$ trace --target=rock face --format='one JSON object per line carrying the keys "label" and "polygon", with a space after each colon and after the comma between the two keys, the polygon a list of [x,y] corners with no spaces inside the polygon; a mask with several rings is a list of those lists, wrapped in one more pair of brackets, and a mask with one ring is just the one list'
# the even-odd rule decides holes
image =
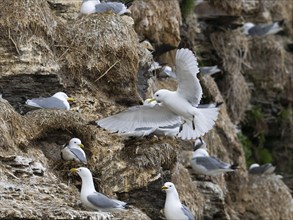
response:
{"label": "rock face", "polygon": [[[182,202],[188,206],[197,219],[292,219],[291,196],[288,188],[277,175],[256,177],[247,175],[245,155],[234,127],[244,120],[248,105],[258,103],[265,99],[275,102],[275,96],[280,97],[277,107],[291,106],[292,70],[292,54],[284,50],[280,42],[286,42],[288,36],[293,33],[289,24],[284,35],[253,39],[242,36],[239,30],[211,31],[209,22],[204,32],[199,28],[187,28],[198,24],[194,14],[182,21],[179,4],[185,1],[134,1],[131,7],[132,17],[106,13],[83,16],[78,14],[80,1],[67,1],[61,0],[50,2],[44,0],[18,1],[1,1],[0,34],[0,88],[2,96],[0,100],[0,199],[0,219],[165,219],[162,212],[166,195],[160,190],[164,182],[171,181],[175,184]],[[200,63],[209,62],[221,63],[223,71],[219,77],[199,76],[204,92],[203,103],[223,102],[215,127],[203,137],[207,144],[210,153],[225,161],[238,164],[239,168],[236,172],[205,179],[192,173],[190,164],[193,148],[193,141],[182,141],[175,138],[150,136],[142,138],[124,138],[99,128],[91,122],[140,103],[142,97],[148,97],[159,88],[176,89],[176,80],[167,78],[160,78],[146,71],[152,60],[152,54],[139,42],[146,38],[151,42],[158,55],[178,46],[181,38],[185,40],[181,45],[189,45],[197,54]],[[129,207],[125,212],[105,213],[85,210],[79,199],[80,178],[69,173],[70,168],[85,165],[60,160],[60,147],[74,137],[82,139],[88,160],[87,166],[93,173],[96,189],[112,198],[117,198],[129,203]],[[256,12],[256,7],[262,7],[273,19],[290,18],[289,10],[277,3],[264,5],[225,1],[210,1],[211,6],[223,11],[225,16],[249,18],[249,12]],[[58,91],[64,91],[75,99],[70,111],[41,109],[35,110],[28,109],[24,104],[27,98],[51,95]],[[284,130],[283,137],[288,141],[292,132],[290,121],[282,120]],[[170,65],[174,65],[175,50],[167,54]],[[284,13],[273,14],[275,7],[279,8]],[[264,15],[258,15],[257,19],[269,19]],[[274,88],[258,96],[259,91]],[[272,121],[266,134],[274,132],[270,126]],[[255,89],[250,89],[253,82]],[[282,170],[288,169],[284,164]]]}

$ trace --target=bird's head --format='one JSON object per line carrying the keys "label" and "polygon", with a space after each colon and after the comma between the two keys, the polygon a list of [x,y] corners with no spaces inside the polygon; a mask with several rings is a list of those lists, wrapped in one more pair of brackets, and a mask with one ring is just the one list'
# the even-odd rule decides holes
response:
{"label": "bird's head", "polygon": [[71,167],[70,172],[75,173],[77,173],[81,178],[85,178],[93,176],[92,175],[89,169],[85,167],[81,167],[77,168],[72,168]]}
{"label": "bird's head", "polygon": [[66,93],[62,92],[58,92],[56,93],[52,96],[62,100],[72,101],[75,100],[71,97],[68,97],[68,95]]}
{"label": "bird's head", "polygon": [[162,187],[162,190],[166,192],[166,193],[174,191],[176,191],[175,185],[174,184],[170,182],[166,182]]}
{"label": "bird's head", "polygon": [[150,101],[154,101],[154,100],[158,103],[164,102],[164,101],[168,96],[170,93],[170,91],[165,89],[160,89],[162,90],[158,90],[154,95],[152,99],[150,99]]}
{"label": "bird's head", "polygon": [[246,23],[241,27],[243,28],[241,28],[244,34],[248,35],[248,30],[256,25],[252,24],[254,23],[249,22],[247,23]]}
{"label": "bird's head", "polygon": [[84,146],[81,142],[81,140],[77,138],[72,138],[69,142],[69,146],[71,147],[75,147],[73,146],[78,147],[76,146],[83,148]]}

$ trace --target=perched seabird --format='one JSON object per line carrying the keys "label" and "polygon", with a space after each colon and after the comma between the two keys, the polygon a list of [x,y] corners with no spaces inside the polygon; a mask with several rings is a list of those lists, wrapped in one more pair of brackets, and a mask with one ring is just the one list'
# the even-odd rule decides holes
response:
{"label": "perched seabird", "polygon": [[87,208],[92,210],[109,211],[114,211],[123,210],[125,207],[126,203],[115,199],[111,199],[103,194],[96,191],[95,189],[92,175],[89,169],[85,167],[82,167],[78,168],[73,168],[69,171],[76,173],[81,177],[82,181],[81,191],[80,196],[82,204]]}
{"label": "perched seabird", "polygon": [[260,166],[259,164],[255,163],[250,166],[248,171],[250,175],[251,174],[259,175],[266,174],[273,174],[276,168],[276,167],[271,164],[272,163],[267,163]]}
{"label": "perched seabird", "polygon": [[26,102],[27,105],[40,108],[53,109],[59,109],[70,110],[70,105],[68,101],[73,101],[73,98],[67,96],[67,94],[63,92],[58,92],[53,95],[54,96],[43,98],[38,98],[28,99]]}
{"label": "perched seabird", "polygon": [[283,25],[284,20],[280,21],[278,21],[271,24],[256,24],[249,22],[244,24],[242,28],[245,35],[256,36],[265,36],[275,34],[282,30],[283,30],[282,23]]}
{"label": "perched seabird", "polygon": [[199,72],[197,61],[193,53],[188,49],[178,49],[176,55],[176,78],[178,81],[178,86],[176,91],[171,91],[164,89],[158,90],[150,101],[155,101],[158,103],[154,106],[143,105],[141,106],[135,106],[115,115],[95,121],[99,126],[111,131],[120,133],[131,132],[135,131],[135,129],[145,127],[162,127],[174,125],[181,122],[177,136],[178,137],[185,140],[195,139],[203,135],[211,129],[215,123],[218,115],[218,108],[199,108],[198,106],[202,96],[202,88],[197,77],[197,73]]}
{"label": "perched seabird", "polygon": [[170,182],[166,182],[162,188],[166,193],[166,197],[164,209],[164,213],[167,220],[195,220],[195,219],[190,210],[184,205],[180,201],[178,193],[174,184]]}
{"label": "perched seabird", "polygon": [[99,13],[111,11],[116,14],[121,15],[129,12],[129,11],[126,6],[122,3],[118,2],[102,2],[102,3],[98,0],[83,0],[80,10],[80,13],[84,14]]}
{"label": "perched seabird", "polygon": [[206,146],[202,145],[204,146],[194,151],[193,156],[191,160],[191,165],[194,172],[198,174],[206,175],[211,176],[215,176],[221,173],[234,171],[237,167],[237,165],[233,165],[224,162],[215,157],[209,155],[206,149],[205,150]]}
{"label": "perched seabird", "polygon": [[74,160],[74,161],[86,163],[87,161],[85,153],[82,148],[85,146],[82,144],[80,139],[76,138],[72,138],[67,145],[64,145],[61,150],[61,158],[68,161],[70,160]]}
{"label": "perched seabird", "polygon": [[219,69],[217,65],[213,65],[215,66],[204,66],[200,67],[200,73],[204,75],[212,75],[214,74],[222,71],[223,70]]}

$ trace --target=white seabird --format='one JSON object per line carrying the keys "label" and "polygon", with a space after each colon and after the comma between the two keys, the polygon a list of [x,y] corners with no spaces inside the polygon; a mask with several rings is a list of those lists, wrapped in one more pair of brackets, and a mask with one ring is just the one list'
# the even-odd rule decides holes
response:
{"label": "white seabird", "polygon": [[206,149],[205,150],[206,146],[202,145],[204,146],[194,151],[193,156],[191,160],[191,165],[194,172],[198,174],[206,175],[211,176],[215,176],[221,173],[228,172],[234,172],[237,167],[237,165],[233,165],[224,162],[215,157],[209,155]]}
{"label": "white seabird", "polygon": [[207,133],[214,125],[218,115],[218,108],[198,108],[198,106],[202,96],[202,89],[198,79],[197,74],[199,71],[196,59],[192,52],[188,49],[178,49],[176,55],[176,74],[178,82],[178,86],[176,91],[171,91],[164,89],[159,90],[154,94],[154,98],[149,101],[155,100],[158,104],[152,107],[147,105],[135,106],[121,113],[102,119],[95,121],[99,126],[111,131],[112,132],[133,132],[135,129],[145,127],[162,127],[174,125],[181,122],[178,135],[177,136],[182,139],[185,140],[195,139]]}
{"label": "white seabird", "polygon": [[83,0],[80,10],[81,15],[82,14],[86,14],[99,13],[111,11],[116,14],[121,15],[129,12],[129,11],[126,6],[122,3],[118,2],[101,2],[98,0]]}
{"label": "white seabird", "polygon": [[72,138],[67,145],[64,145],[61,150],[61,158],[68,161],[70,160],[74,160],[74,161],[86,163],[87,161],[85,153],[82,148],[85,146],[82,144],[80,139],[76,138]]}
{"label": "white seabird", "polygon": [[164,213],[167,220],[195,220],[195,219],[190,210],[184,205],[180,201],[178,193],[174,184],[170,182],[166,182],[162,188],[166,193],[166,197],[164,209]]}
{"label": "white seabird", "polygon": [[251,174],[259,175],[266,174],[273,174],[276,168],[276,167],[271,164],[272,163],[267,163],[260,166],[259,164],[255,163],[250,166],[248,171],[250,175]]}
{"label": "white seabird", "polygon": [[51,109],[59,109],[70,110],[70,105],[68,101],[73,101],[73,98],[67,96],[67,94],[63,92],[58,92],[53,95],[54,96],[43,98],[38,98],[28,99],[26,102],[27,105],[40,108]]}
{"label": "white seabird", "polygon": [[123,210],[125,207],[126,203],[115,199],[111,199],[103,194],[96,191],[95,189],[92,175],[89,169],[85,167],[82,167],[78,168],[73,168],[69,171],[76,173],[81,177],[82,181],[82,183],[80,197],[82,204],[87,208],[92,210],[109,211],[114,211]]}
{"label": "white seabird", "polygon": [[265,36],[275,34],[282,30],[283,30],[282,24],[284,21],[283,19],[282,21],[278,21],[270,24],[256,24],[249,22],[245,23],[242,28],[245,35],[256,36]]}

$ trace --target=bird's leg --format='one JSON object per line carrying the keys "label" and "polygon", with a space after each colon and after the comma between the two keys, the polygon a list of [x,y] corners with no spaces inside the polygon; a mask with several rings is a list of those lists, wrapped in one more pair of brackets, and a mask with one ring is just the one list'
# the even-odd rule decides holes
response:
{"label": "bird's leg", "polygon": [[193,130],[195,130],[194,118],[194,114],[193,116],[192,123]]}

